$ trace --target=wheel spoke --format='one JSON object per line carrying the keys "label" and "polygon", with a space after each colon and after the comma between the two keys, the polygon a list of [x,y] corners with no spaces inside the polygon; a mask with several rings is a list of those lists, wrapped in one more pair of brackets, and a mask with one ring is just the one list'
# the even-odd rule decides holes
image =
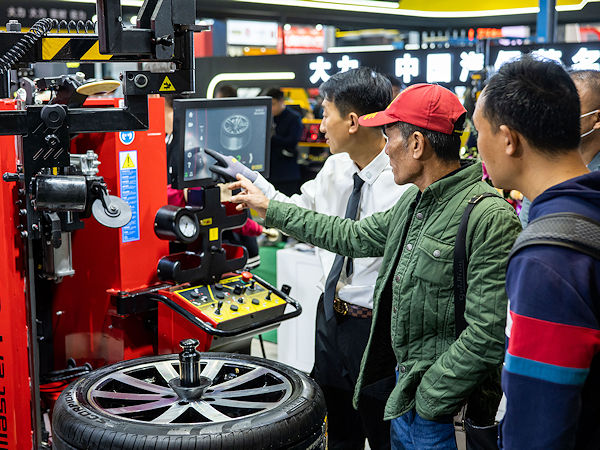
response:
{"label": "wheel spoke", "polygon": [[220,398],[218,398],[211,402],[214,405],[230,407],[238,408],[251,409],[263,409],[271,407],[279,403],[278,401],[274,402],[258,402],[235,400]]}
{"label": "wheel spoke", "polygon": [[222,383],[214,385],[208,389],[208,392],[218,392],[230,389],[234,387],[239,386],[245,383],[255,379],[269,372],[264,368],[258,367],[240,376]]}
{"label": "wheel spoke", "polygon": [[137,400],[141,401],[148,400],[152,400],[157,401],[164,397],[162,394],[147,394],[131,393],[127,393],[107,391],[101,391],[97,390],[92,392],[92,397],[97,397],[113,399],[122,400],[126,400],[130,401]]}
{"label": "wheel spoke", "polygon": [[232,390],[224,391],[215,391],[210,393],[210,397],[221,398],[240,397],[257,395],[281,391],[285,391],[288,387],[288,385],[284,383],[276,385],[266,386],[258,388],[238,390],[230,391]]}
{"label": "wheel spoke", "polygon": [[109,408],[105,409],[106,413],[118,415],[152,410],[165,407],[170,405],[179,400],[177,398],[163,398],[154,402],[142,404],[128,406],[115,408]]}
{"label": "wheel spoke", "polygon": [[202,401],[198,401],[191,404],[192,407],[200,414],[213,422],[217,422],[230,420],[230,417],[222,413],[216,409],[206,402]]}
{"label": "wheel spoke", "polygon": [[153,423],[171,423],[175,420],[189,408],[190,404],[181,405],[177,402],[171,405],[168,409],[159,416],[150,421]]}
{"label": "wheel spoke", "polygon": [[126,374],[117,372],[119,373],[112,374],[112,378],[125,384],[130,386],[152,392],[163,394],[171,394],[174,392],[169,388],[165,387],[141,380]]}
{"label": "wheel spoke", "polygon": [[211,379],[212,381],[217,376],[224,364],[224,361],[214,360],[209,360],[206,365],[202,371],[200,375]]}
{"label": "wheel spoke", "polygon": [[164,362],[157,363],[155,366],[157,370],[165,381],[169,382],[172,378],[179,378],[179,374],[174,368],[171,362],[167,361],[162,361]]}

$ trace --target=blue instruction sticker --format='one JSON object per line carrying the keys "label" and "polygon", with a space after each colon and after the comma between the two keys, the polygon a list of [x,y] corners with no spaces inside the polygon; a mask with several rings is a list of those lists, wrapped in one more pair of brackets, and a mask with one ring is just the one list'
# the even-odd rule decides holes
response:
{"label": "blue instruction sticker", "polygon": [[129,145],[130,144],[134,141],[135,137],[135,132],[133,131],[123,131],[119,133],[119,138],[121,142],[125,145]]}
{"label": "blue instruction sticker", "polygon": [[132,212],[132,217],[129,223],[121,229],[122,242],[125,243],[140,240],[139,205],[138,173],[137,158],[137,151],[133,150],[131,151],[123,151],[119,152],[120,182],[120,197],[129,204]]}

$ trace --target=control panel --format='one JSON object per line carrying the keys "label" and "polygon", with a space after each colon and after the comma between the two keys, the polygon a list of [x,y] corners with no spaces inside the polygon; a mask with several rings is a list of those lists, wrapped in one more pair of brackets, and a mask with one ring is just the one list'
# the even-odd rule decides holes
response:
{"label": "control panel", "polygon": [[188,287],[171,292],[171,298],[177,297],[178,303],[185,301],[186,309],[198,317],[208,321],[220,328],[219,324],[236,319],[247,318],[247,319],[264,318],[264,311],[275,309],[277,314],[284,308],[287,302],[269,286],[255,279],[251,273],[246,272],[239,274],[228,274],[218,283]]}
{"label": "control panel", "polygon": [[[290,291],[284,286],[281,291],[260,278],[246,271],[224,274],[218,282],[210,284],[199,284],[185,283],[158,290],[154,296],[158,301],[158,344],[160,353],[168,353],[176,350],[173,344],[177,339],[190,336],[200,340],[203,351],[213,350],[228,351],[239,347],[238,343],[275,328],[283,321],[301,314],[301,306],[288,295]],[[292,308],[286,312],[288,305]]]}

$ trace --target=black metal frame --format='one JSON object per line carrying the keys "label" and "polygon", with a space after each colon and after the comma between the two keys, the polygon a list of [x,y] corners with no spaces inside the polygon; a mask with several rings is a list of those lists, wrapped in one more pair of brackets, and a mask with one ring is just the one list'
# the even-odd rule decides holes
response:
{"label": "black metal frame", "polygon": [[[169,61],[175,63],[176,71],[161,74],[144,71],[126,72],[122,78],[124,97],[124,108],[69,108],[64,105],[31,105],[17,111],[0,111],[0,135],[14,135],[21,136],[17,141],[17,172],[4,174],[4,181],[18,182],[20,216],[26,216],[27,225],[18,225],[27,251],[27,266],[28,338],[31,345],[29,353],[32,400],[33,448],[42,448],[42,422],[39,393],[40,355],[37,325],[38,317],[37,308],[44,302],[36,297],[36,281],[40,271],[37,257],[44,230],[52,230],[53,240],[59,227],[68,232],[82,225],[80,218],[89,213],[36,211],[32,181],[39,174],[71,175],[69,153],[71,136],[78,133],[143,130],[149,127],[147,94],[161,92],[166,76],[171,80],[170,93],[194,91],[194,71],[193,32],[205,30],[209,28],[195,25],[195,0],[146,0],[139,12],[138,26],[134,28],[123,28],[120,0],[98,0],[98,34],[88,33],[82,35],[49,33],[49,19],[42,20],[45,24],[42,38],[18,31],[0,32],[0,52],[5,69],[16,69],[28,63],[81,61],[82,55],[61,51],[53,58],[44,58],[43,51],[44,40],[68,38],[81,47],[91,48],[98,40],[100,53],[112,55],[109,60],[102,58],[99,62],[124,61]],[[10,91],[10,70],[0,70],[0,98],[7,98]],[[90,193],[103,186],[103,178],[91,176],[88,180]]]}

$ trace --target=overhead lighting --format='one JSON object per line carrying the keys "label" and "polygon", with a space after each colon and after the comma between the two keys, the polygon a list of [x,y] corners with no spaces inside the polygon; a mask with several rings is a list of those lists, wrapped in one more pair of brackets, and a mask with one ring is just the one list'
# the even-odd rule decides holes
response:
{"label": "overhead lighting", "polygon": [[222,73],[217,75],[212,78],[208,85],[206,96],[207,100],[214,98],[214,92],[216,87],[220,82],[227,81],[249,81],[284,80],[293,80],[296,76],[295,72],[257,72],[253,73]]}
{"label": "overhead lighting", "polygon": [[[466,11],[432,11],[409,9],[402,9],[398,7],[399,3],[391,2],[395,6],[385,7],[380,5],[382,2],[357,1],[353,3],[347,1],[327,0],[318,1],[306,0],[231,0],[240,3],[247,3],[298,7],[322,9],[379,14],[432,18],[456,18],[500,16],[523,14],[535,14],[539,13],[539,6],[531,7]],[[583,0],[579,3],[574,5],[562,5],[556,6],[556,11],[578,11],[584,8],[588,3],[599,2],[600,0]]]}
{"label": "overhead lighting", "polygon": [[363,52],[386,51],[392,51],[397,49],[392,45],[365,45],[361,46],[353,46],[333,47],[329,47],[327,50],[328,53],[344,53]]}

